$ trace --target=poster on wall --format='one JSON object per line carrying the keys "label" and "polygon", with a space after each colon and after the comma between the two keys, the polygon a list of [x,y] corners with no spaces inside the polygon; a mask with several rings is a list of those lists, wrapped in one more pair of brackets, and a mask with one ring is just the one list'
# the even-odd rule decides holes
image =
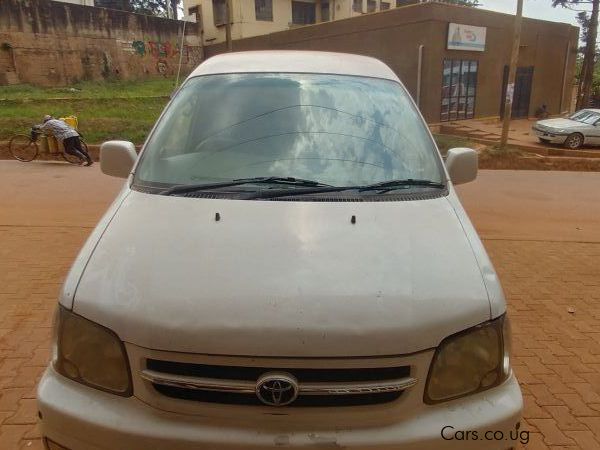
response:
{"label": "poster on wall", "polygon": [[482,52],[485,50],[486,36],[486,27],[479,27],[461,24],[451,23],[450,22],[448,31],[447,48],[449,50],[478,51]]}

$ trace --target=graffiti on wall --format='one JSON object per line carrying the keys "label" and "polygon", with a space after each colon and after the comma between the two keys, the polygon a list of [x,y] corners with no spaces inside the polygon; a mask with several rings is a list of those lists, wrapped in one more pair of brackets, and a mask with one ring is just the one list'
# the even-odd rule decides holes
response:
{"label": "graffiti on wall", "polygon": [[159,59],[156,65],[157,73],[164,76],[167,74],[169,66],[167,61],[163,59]]}
{"label": "graffiti on wall", "polygon": [[[156,59],[165,58],[173,58],[179,56],[180,44],[167,41],[163,42],[159,41],[142,41],[136,40],[131,43],[132,48],[135,53],[140,56],[144,56],[149,55]],[[189,53],[190,46],[184,44],[183,53],[185,59],[187,53]]]}
{"label": "graffiti on wall", "polygon": [[[155,40],[134,40],[132,41],[121,41],[120,43],[123,50],[136,55],[140,57],[144,57],[148,56],[156,60],[156,72],[162,75],[166,75],[169,70],[169,59],[178,58],[180,51],[180,43],[176,42]],[[182,55],[182,62],[186,64],[195,61],[199,61],[200,57],[200,48],[184,44]]]}
{"label": "graffiti on wall", "polygon": [[[178,65],[172,60],[180,57],[180,43],[175,41],[166,41],[147,39],[145,40],[133,40],[129,41],[123,40],[117,40],[120,49],[125,52],[141,58],[151,58],[154,62],[154,69],[156,73],[165,76],[171,72],[170,68]],[[184,44],[182,55],[182,64],[199,63],[202,57],[202,51],[200,47]]]}

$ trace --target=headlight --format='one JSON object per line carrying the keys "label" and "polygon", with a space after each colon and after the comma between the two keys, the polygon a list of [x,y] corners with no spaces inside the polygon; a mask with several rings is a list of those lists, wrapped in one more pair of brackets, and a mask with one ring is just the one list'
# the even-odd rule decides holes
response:
{"label": "headlight", "polygon": [[477,326],[444,339],[436,350],[430,369],[424,399],[426,403],[432,404],[454,399],[486,390],[497,386],[506,380],[510,374],[510,328],[508,320],[503,316],[497,319]]}
{"label": "headlight", "polygon": [[124,345],[115,333],[106,328],[73,313],[59,305],[55,327],[55,343],[53,365],[57,372],[73,380],[89,386],[123,396],[130,396],[132,392],[129,366]]}

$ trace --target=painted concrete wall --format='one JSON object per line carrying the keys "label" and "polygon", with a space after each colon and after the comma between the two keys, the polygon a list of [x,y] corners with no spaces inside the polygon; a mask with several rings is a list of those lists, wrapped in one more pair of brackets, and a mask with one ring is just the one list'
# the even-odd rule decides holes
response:
{"label": "painted concrete wall", "polygon": [[[248,0],[244,1],[234,1],[232,11],[232,35],[233,39],[240,39],[288,29],[291,22],[292,12],[290,0],[273,0],[273,21],[257,21],[255,17],[255,9],[253,0]],[[225,26],[216,26],[214,21],[213,0],[192,0],[185,2],[187,12],[190,7],[200,5],[202,12],[202,25],[204,32],[203,40],[207,44],[224,42],[226,38]]]}
{"label": "painted concrete wall", "polygon": [[[182,22],[119,11],[45,0],[0,0],[0,73],[17,74],[19,82],[51,86],[68,84],[80,80],[98,80],[115,78],[130,79],[171,75],[175,73],[178,63]],[[203,59],[196,25],[187,25],[182,72],[189,72]],[[11,50],[14,54],[14,65],[8,57]]]}
{"label": "painted concrete wall", "polygon": [[[426,3],[329,23],[323,23],[241,40],[234,42],[234,51],[270,49],[294,49],[332,51],[361,54],[375,57],[387,63],[401,79],[414,98],[416,94],[419,45],[424,45],[422,76],[421,109],[428,122],[438,122],[440,118],[442,90],[443,59],[475,60],[479,62],[475,117],[498,116],[502,94],[502,78],[504,66],[509,63],[511,48],[510,37],[514,16],[477,9],[434,3]],[[566,24],[524,19],[522,43],[519,66],[534,66],[534,71],[530,105],[530,116],[542,104],[547,104],[550,114],[556,114],[568,108],[575,71],[575,60],[578,42],[578,28]],[[450,22],[487,27],[486,50],[482,52],[446,50],[448,27]],[[207,46],[204,51],[208,57],[225,51],[224,44]],[[565,63],[568,71],[563,79]]]}

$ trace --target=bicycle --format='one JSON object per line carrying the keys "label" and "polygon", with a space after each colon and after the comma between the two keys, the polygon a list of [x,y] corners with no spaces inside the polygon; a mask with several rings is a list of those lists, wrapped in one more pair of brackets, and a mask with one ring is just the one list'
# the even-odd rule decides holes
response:
{"label": "bicycle", "polygon": [[[43,154],[55,155],[59,154],[66,161],[71,164],[80,165],[82,160],[76,156],[67,153],[62,145],[56,141],[55,150],[52,149],[49,141],[55,137],[47,136],[32,127],[30,134],[17,134],[12,137],[9,142],[9,153],[16,159],[23,162],[30,162],[37,158],[38,155]],[[82,136],[80,135],[81,144],[84,150],[89,153],[87,144],[84,141]],[[38,144],[40,137],[47,140],[42,146],[42,153]]]}

